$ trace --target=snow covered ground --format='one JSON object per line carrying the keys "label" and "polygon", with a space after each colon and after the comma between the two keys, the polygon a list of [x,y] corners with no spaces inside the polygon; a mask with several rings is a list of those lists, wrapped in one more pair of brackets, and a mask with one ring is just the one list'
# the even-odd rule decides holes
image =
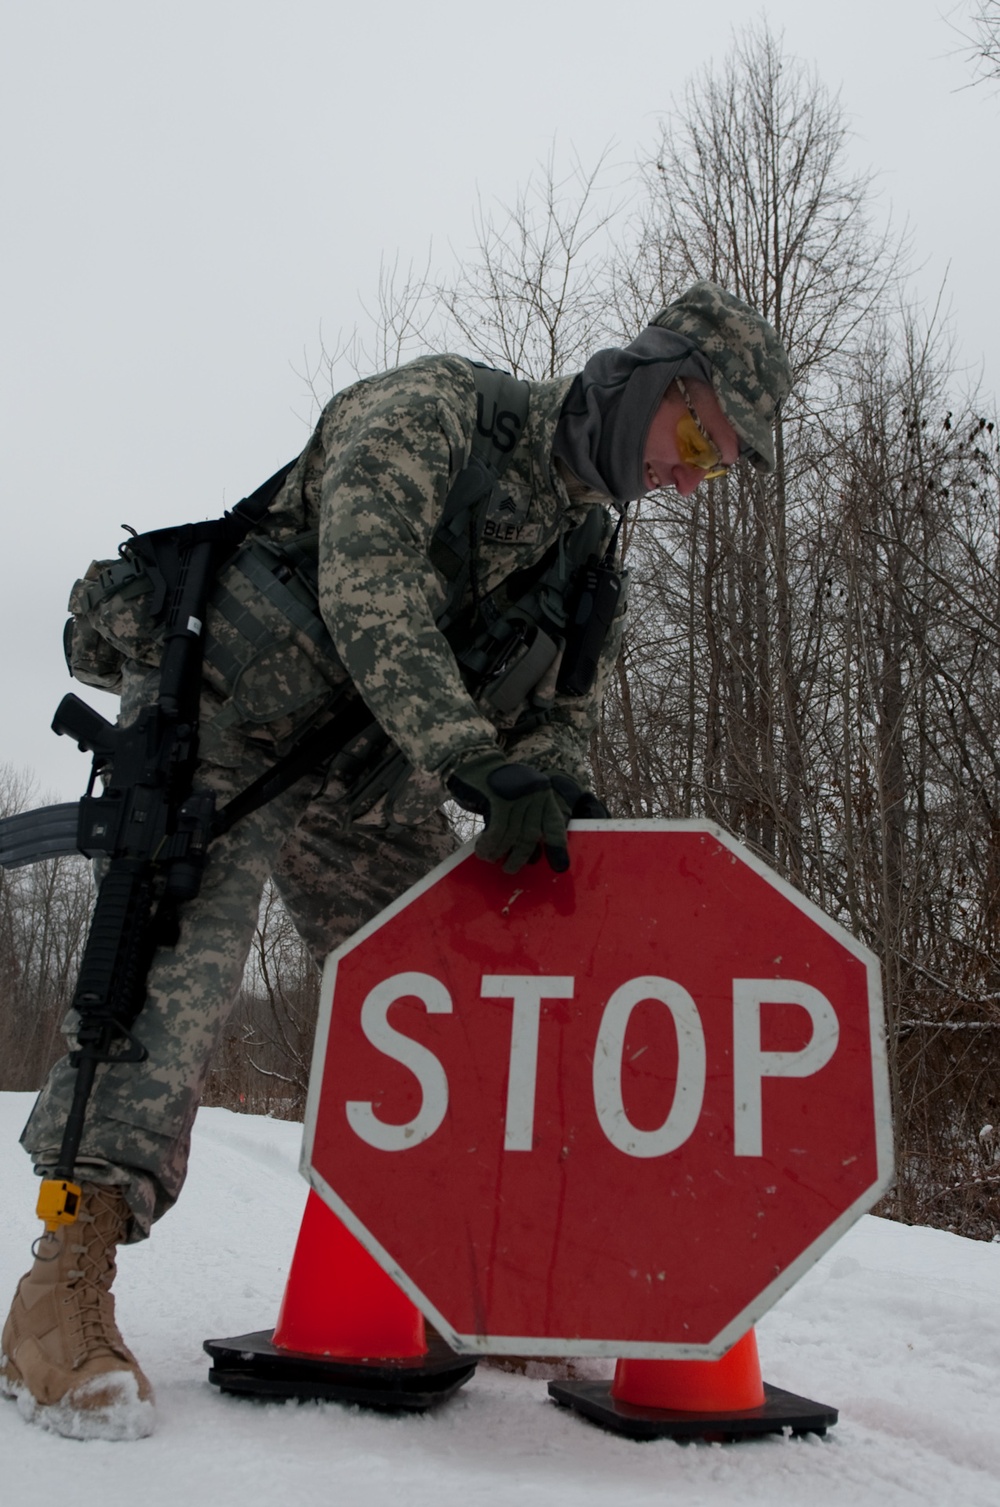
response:
{"label": "snow covered ground", "polygon": [[[840,1408],[841,1423],[824,1438],[769,1438],[737,1444],[632,1443],[604,1432],[549,1402],[544,1377],[510,1375],[484,1366],[450,1402],[421,1416],[388,1416],[332,1404],[259,1404],[222,1396],[209,1385],[201,1341],[271,1326],[276,1317],[307,1191],[297,1172],[299,1126],[205,1109],[199,1116],[186,1195],[149,1242],[122,1252],[117,1290],[121,1328],[156,1386],[159,1424],[154,1437],[131,1444],[73,1443],[24,1424],[14,1403],[0,1404],[0,1504],[11,1507],[57,1502],[83,1507],[265,1507],[309,1501],[340,1507],[477,1507],[481,1504],[554,1507],[675,1502],[687,1507],[766,1502],[769,1507],[891,1507],[895,1503],[999,1507],[1000,1492],[1000,1248],[865,1217],[772,1311],[757,1328],[765,1380]],[[36,1183],[15,1139],[31,1102],[28,1095],[0,1094],[0,1303],[5,1306],[39,1228],[33,1214]],[[610,1363],[589,1362],[590,1375],[610,1374]]]}

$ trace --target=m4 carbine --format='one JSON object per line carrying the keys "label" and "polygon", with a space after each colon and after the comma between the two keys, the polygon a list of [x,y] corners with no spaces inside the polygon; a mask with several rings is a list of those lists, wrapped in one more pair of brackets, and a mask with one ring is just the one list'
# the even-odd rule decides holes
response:
{"label": "m4 carbine", "polygon": [[[42,1182],[37,1209],[49,1232],[76,1219],[81,1191],[73,1179],[89,1099],[98,1067],[103,1063],[144,1061],[147,1053],[131,1029],[144,1004],[147,974],[156,948],[177,942],[179,905],[198,894],[208,843],[220,827],[212,793],[192,790],[197,757],[204,623],[209,595],[218,570],[270,505],[294,464],[289,463],[222,519],[133,536],[127,548],[146,564],[157,586],[155,617],[164,627],[158,695],[130,724],[113,726],[74,694],[66,695],[57,710],[52,729],[71,737],[93,757],[88,789],[76,808],[75,850],[103,861],[104,868],[72,1002],[78,1018],[70,1061],[77,1070],[72,1101],[53,1174]],[[58,851],[59,813],[73,808],[55,807],[48,814],[48,851]],[[14,863],[31,861],[19,828]]]}
{"label": "m4 carbine", "polygon": [[73,693],[60,702],[52,726],[92,755],[91,777],[82,801],[8,819],[0,844],[0,864],[12,866],[75,851],[102,861],[103,871],[72,1004],[79,1017],[69,1061],[76,1069],[73,1097],[53,1174],[42,1182],[37,1209],[49,1232],[75,1220],[81,1195],[73,1176],[96,1070],[102,1063],[141,1062],[148,1055],[132,1029],[145,1001],[147,976],[157,947],[175,945],[179,928],[178,907],[198,894],[209,842],[308,773],[346,750],[345,769],[374,755],[387,740],[361,698],[349,684],[331,698],[330,719],[304,736],[290,753],[217,812],[211,792],[192,790],[197,761],[204,621],[215,576],[274,498],[291,467],[285,467],[223,519],[135,536],[127,548],[142,558],[156,581],[160,602],[157,617],[166,625],[157,699],[127,725],[112,725]]}
{"label": "m4 carbine", "polygon": [[[114,726],[72,693],[62,700],[53,722],[54,731],[73,737],[93,758],[90,782],[78,809],[77,849],[106,861],[72,1003],[79,1017],[71,1060],[76,1069],[73,1098],[53,1176],[42,1181],[37,1211],[50,1231],[75,1219],[81,1193],[73,1178],[91,1088],[100,1063],[144,1060],[146,1051],[130,1030],[144,1002],[147,972],[156,947],[177,941],[177,906],[197,893],[212,825],[214,797],[191,789],[196,762],[201,643],[206,603],[216,566],[211,538],[183,539],[184,530],[170,531],[176,557],[165,614],[165,637],[158,698],[127,726]],[[94,794],[99,776],[104,789]]]}

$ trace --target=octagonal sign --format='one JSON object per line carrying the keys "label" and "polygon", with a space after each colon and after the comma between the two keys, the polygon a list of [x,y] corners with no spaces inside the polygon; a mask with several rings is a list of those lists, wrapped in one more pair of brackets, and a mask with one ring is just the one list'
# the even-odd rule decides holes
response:
{"label": "octagonal sign", "polygon": [[574,824],[569,873],[556,876],[540,863],[511,878],[463,848],[330,956],[324,977],[303,1149],[303,1170],[316,1190],[458,1351],[679,1357],[720,1355],[883,1193],[891,1177],[891,1141],[878,965],[868,951],[718,827],[689,821]]}

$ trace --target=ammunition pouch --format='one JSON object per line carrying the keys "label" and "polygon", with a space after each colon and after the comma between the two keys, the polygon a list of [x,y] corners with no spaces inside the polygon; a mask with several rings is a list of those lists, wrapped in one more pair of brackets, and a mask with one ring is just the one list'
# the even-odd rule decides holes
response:
{"label": "ammunition pouch", "polygon": [[560,639],[551,637],[541,625],[533,624],[516,633],[512,647],[506,655],[501,667],[495,672],[485,693],[487,699],[500,713],[511,713],[523,702],[537,695],[539,688],[546,683],[546,676],[562,651]]}
{"label": "ammunition pouch", "polygon": [[[205,682],[222,705],[212,720],[214,730],[267,725],[276,742],[283,743],[301,731],[328,704],[331,692],[345,685],[348,679],[318,609],[316,581],[316,534],[278,543],[264,536],[249,537],[223,567],[209,597],[202,667]],[[143,556],[127,544],[119,560],[94,562],[71,592],[64,644],[69,672],[85,684],[120,691],[125,660],[156,667],[163,650],[163,628],[156,620],[156,606],[163,597],[163,583],[155,549],[146,545]],[[163,530],[158,536],[140,536],[139,544],[154,539],[163,553],[173,531]]]}
{"label": "ammunition pouch", "polygon": [[162,647],[162,633],[153,625],[148,611],[154,584],[143,563],[125,555],[119,559],[94,561],[72,588],[68,605],[70,616],[64,628],[63,645],[69,673],[84,684],[114,692],[121,690],[123,665],[128,658],[155,667]]}
{"label": "ammunition pouch", "polygon": [[225,705],[216,720],[216,725],[245,726],[276,724],[275,735],[283,741],[325,708],[332,694],[349,680],[320,614],[316,586],[316,535],[306,535],[284,543],[259,535],[248,539],[222,571],[210,597],[203,662],[205,681]]}

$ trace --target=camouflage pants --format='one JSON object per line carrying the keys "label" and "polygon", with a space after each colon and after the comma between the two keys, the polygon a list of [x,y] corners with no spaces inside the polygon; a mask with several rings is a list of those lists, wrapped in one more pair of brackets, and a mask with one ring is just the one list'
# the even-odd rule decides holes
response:
{"label": "camouflage pants", "polygon": [[[319,789],[316,777],[307,778],[212,842],[199,896],[182,908],[178,945],[157,951],[148,979],[147,999],[136,1032],[149,1054],[144,1063],[99,1066],[89,1106],[76,1177],[122,1186],[133,1213],[131,1240],[142,1239],[178,1197],[186,1174],[191,1132],[211,1055],[239,991],[265,878],[272,875],[295,925],[318,961],[454,849],[455,840],[441,813],[409,829],[345,823],[337,801],[343,790],[334,784]],[[76,1076],[65,1057],[54,1066],[23,1132],[22,1141],[43,1176],[54,1168]],[[220,804],[246,787],[270,762],[265,749],[248,740],[239,767],[202,764],[197,784],[214,791]],[[72,1045],[73,1012],[63,1027]]]}

